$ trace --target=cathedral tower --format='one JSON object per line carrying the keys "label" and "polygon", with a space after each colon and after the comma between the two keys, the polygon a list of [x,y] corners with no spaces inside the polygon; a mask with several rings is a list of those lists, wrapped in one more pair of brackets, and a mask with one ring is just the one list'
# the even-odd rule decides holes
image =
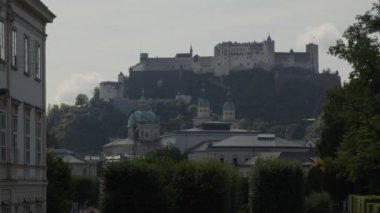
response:
{"label": "cathedral tower", "polygon": [[223,106],[223,121],[231,122],[235,121],[235,106],[233,102],[232,103],[231,93],[229,89],[228,90],[227,95],[227,99]]}

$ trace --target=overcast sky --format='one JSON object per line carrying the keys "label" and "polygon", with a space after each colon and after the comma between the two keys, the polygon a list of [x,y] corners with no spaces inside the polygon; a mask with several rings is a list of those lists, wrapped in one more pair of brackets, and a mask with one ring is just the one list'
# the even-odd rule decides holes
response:
{"label": "overcast sky", "polygon": [[334,44],[336,39],[340,37],[346,28],[355,21],[355,16],[363,13],[370,8],[374,0],[216,0],[42,0],[57,17],[52,24],[47,25],[47,100],[48,104],[63,103],[73,103],[78,93],[85,93],[92,97],[92,92],[99,82],[105,80],[115,81],[119,72],[128,75],[128,68],[139,62],[139,52],[148,52],[151,57],[160,56],[172,57],[178,52],[188,52],[191,43],[195,54],[203,56],[212,55],[214,46],[218,43],[224,41],[246,42],[255,40],[262,41],[270,34],[276,43],[276,51],[288,51],[292,48],[296,51],[305,51],[305,44],[311,42],[319,45],[320,69],[329,67],[333,70],[339,70],[343,80],[347,80],[348,72],[352,70],[349,65],[342,61],[326,54],[328,47]]}

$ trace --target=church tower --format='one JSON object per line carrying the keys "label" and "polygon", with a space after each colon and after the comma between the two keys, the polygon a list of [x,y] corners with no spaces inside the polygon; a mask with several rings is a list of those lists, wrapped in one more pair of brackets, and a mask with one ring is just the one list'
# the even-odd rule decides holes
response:
{"label": "church tower", "polygon": [[210,103],[205,94],[206,91],[203,84],[202,90],[202,94],[200,98],[198,99],[197,110],[197,116],[193,119],[193,123],[194,127],[198,127],[199,126],[204,122],[210,121],[211,120],[210,111]]}
{"label": "church tower", "polygon": [[197,108],[197,117],[203,119],[209,119],[210,117],[210,104],[208,100],[205,96],[205,89],[203,84],[202,92],[202,96],[199,98]]}
{"label": "church tower", "polygon": [[223,121],[230,122],[234,122],[235,120],[235,106],[233,102],[232,101],[230,89],[228,89],[227,95],[227,99],[223,106]]}

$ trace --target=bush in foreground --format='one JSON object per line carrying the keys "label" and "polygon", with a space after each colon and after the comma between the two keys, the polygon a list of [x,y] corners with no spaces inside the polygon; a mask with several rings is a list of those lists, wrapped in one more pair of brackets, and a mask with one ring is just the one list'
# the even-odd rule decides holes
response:
{"label": "bush in foreground", "polygon": [[240,196],[240,178],[236,171],[233,168],[214,161],[191,161],[178,164],[173,181],[173,187],[176,193],[176,202],[178,207],[177,212],[185,213],[200,212],[214,212],[223,213],[236,212],[240,204],[239,200]]}
{"label": "bush in foreground", "polygon": [[249,182],[249,205],[251,213],[299,213],[303,212],[303,195],[304,181],[303,172],[298,163],[285,161],[278,159],[270,158],[268,159],[258,159],[250,171]]}
{"label": "bush in foreground", "polygon": [[169,195],[168,190],[164,183],[165,181],[162,172],[158,166],[140,161],[124,161],[122,162],[109,164],[105,169],[104,174],[102,206],[104,213],[140,212],[141,213],[168,213],[173,212],[173,207],[174,205]]}

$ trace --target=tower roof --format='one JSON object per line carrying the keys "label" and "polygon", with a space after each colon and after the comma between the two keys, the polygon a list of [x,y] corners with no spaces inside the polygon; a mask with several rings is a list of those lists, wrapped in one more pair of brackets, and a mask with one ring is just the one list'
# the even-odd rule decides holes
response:
{"label": "tower roof", "polygon": [[136,108],[140,111],[144,111],[149,110],[149,107],[148,102],[145,97],[144,93],[144,89],[142,89],[142,95],[138,102],[138,108]]}
{"label": "tower roof", "polygon": [[267,41],[272,41],[271,36],[270,38],[270,34],[268,34]]}
{"label": "tower roof", "polygon": [[206,92],[204,83],[203,83],[201,91],[202,92],[201,96],[198,100],[198,107],[210,107],[210,105],[209,101],[206,97],[205,92]]}
{"label": "tower roof", "polygon": [[233,102],[232,101],[230,89],[228,89],[227,95],[227,99],[223,106],[223,111],[233,111],[235,110],[235,106]]}
{"label": "tower roof", "polygon": [[137,127],[138,124],[158,124],[158,119],[155,113],[151,111],[134,111],[129,118],[127,127],[130,128]]}

